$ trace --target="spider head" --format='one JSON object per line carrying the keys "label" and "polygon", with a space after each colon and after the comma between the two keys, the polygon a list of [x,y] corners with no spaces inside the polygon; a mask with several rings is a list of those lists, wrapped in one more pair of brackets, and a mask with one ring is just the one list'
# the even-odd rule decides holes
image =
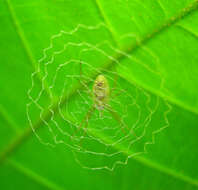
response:
{"label": "spider head", "polygon": [[107,80],[104,75],[98,75],[94,83],[94,88],[99,90],[102,91],[102,89],[105,89],[107,85]]}

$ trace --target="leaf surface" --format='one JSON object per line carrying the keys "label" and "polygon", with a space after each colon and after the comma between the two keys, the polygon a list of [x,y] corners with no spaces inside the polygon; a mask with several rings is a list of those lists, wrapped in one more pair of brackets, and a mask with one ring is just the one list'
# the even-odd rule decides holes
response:
{"label": "leaf surface", "polygon": [[[1,137],[0,144],[1,152],[0,164],[1,188],[6,189],[62,189],[113,189],[194,189],[198,187],[197,144],[198,103],[197,88],[197,79],[198,73],[197,62],[198,58],[196,53],[198,32],[197,17],[198,2],[194,0],[169,1],[165,0],[157,1],[112,1],[99,0],[93,1],[89,0],[83,1],[32,1],[0,0],[0,20],[2,28],[0,37],[1,41],[1,76],[0,85],[2,89],[0,95],[1,104],[0,109],[0,129]],[[79,34],[76,38],[86,42],[95,43],[106,40],[111,44],[132,56],[132,60],[118,53],[110,54],[121,63],[117,65],[109,59],[100,61],[100,56],[93,65],[102,68],[116,69],[117,74],[131,87],[137,86],[153,97],[163,98],[171,105],[172,109],[168,116],[169,127],[155,136],[155,144],[146,148],[149,153],[131,158],[126,166],[117,166],[113,173],[105,170],[86,170],[77,164],[71,151],[63,145],[59,145],[55,148],[43,146],[36,138],[30,128],[26,114],[26,105],[28,101],[27,92],[31,85],[31,74],[38,66],[38,61],[42,56],[43,49],[49,46],[51,36],[58,33],[62,30],[70,31],[80,24],[88,26],[95,26],[99,23],[104,23],[108,27],[104,30],[99,30],[95,38],[89,38],[93,35],[92,30]],[[44,136],[48,133],[43,126],[35,111],[35,122],[38,127],[38,133]],[[41,73],[35,80],[39,87],[44,73]],[[154,119],[151,126],[158,126],[161,120]],[[75,52],[71,50],[67,56],[74,56]],[[158,113],[164,112],[164,107],[159,107]],[[45,90],[47,95],[49,87],[46,83]],[[99,138],[107,139],[102,134],[98,134]],[[78,89],[72,86],[69,91]],[[94,59],[89,55],[89,62]],[[159,87],[163,80],[163,88]],[[120,150],[125,147],[115,147]],[[67,101],[72,103],[72,98]],[[63,42],[57,42],[58,46]],[[46,111],[46,117],[50,114]],[[56,100],[53,105],[56,107]],[[72,35],[70,39],[75,39]]]}

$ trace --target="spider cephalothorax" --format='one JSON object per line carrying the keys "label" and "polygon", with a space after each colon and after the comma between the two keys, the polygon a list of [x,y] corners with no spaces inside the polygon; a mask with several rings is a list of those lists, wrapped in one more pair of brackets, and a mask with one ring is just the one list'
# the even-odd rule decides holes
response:
{"label": "spider cephalothorax", "polygon": [[108,102],[109,97],[110,93],[110,90],[108,82],[104,75],[98,75],[94,82],[93,89],[93,95],[95,106],[98,110],[103,110],[105,106]]}

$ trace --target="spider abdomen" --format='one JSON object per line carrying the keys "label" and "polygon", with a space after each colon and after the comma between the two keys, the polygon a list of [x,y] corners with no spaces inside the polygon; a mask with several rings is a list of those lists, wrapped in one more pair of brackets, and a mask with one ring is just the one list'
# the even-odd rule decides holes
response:
{"label": "spider abdomen", "polygon": [[108,103],[110,92],[110,90],[108,82],[105,76],[103,75],[98,75],[95,80],[94,82],[93,89],[93,96],[95,105],[98,110],[100,110],[104,109],[105,105]]}

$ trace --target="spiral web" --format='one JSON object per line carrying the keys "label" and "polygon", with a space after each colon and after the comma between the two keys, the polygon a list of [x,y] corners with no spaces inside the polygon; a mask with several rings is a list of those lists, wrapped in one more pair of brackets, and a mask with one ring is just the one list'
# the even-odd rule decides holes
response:
{"label": "spiral web", "polygon": [[[93,169],[104,169],[113,170],[117,164],[127,164],[129,158],[147,152],[146,145],[155,143],[155,134],[161,132],[164,128],[169,127],[168,114],[171,110],[171,106],[163,99],[148,92],[136,84],[126,80],[117,72],[117,66],[125,67],[125,65],[118,60],[120,56],[133,62],[140,64],[147,70],[161,77],[160,88],[164,88],[164,80],[160,72],[156,70],[132,56],[115,47],[105,24],[101,23],[95,26],[78,25],[75,29],[69,32],[62,31],[58,34],[51,37],[50,46],[43,50],[43,56],[38,62],[38,68],[32,75],[32,85],[28,92],[28,96],[30,101],[27,105],[27,114],[30,125],[34,133],[41,143],[54,147],[59,144],[63,144],[73,152],[75,160],[84,168]],[[102,110],[98,110],[94,105],[92,88],[95,78],[100,74],[104,75],[107,79],[110,87],[110,94],[107,106]],[[142,51],[151,56],[154,60],[156,67],[159,62],[156,55],[147,48],[143,46]],[[121,37],[123,39],[130,37],[137,39],[133,34],[127,34]],[[42,125],[42,130],[38,130],[38,125]],[[39,118],[39,123],[33,121]],[[41,82],[39,80],[40,76]]]}

